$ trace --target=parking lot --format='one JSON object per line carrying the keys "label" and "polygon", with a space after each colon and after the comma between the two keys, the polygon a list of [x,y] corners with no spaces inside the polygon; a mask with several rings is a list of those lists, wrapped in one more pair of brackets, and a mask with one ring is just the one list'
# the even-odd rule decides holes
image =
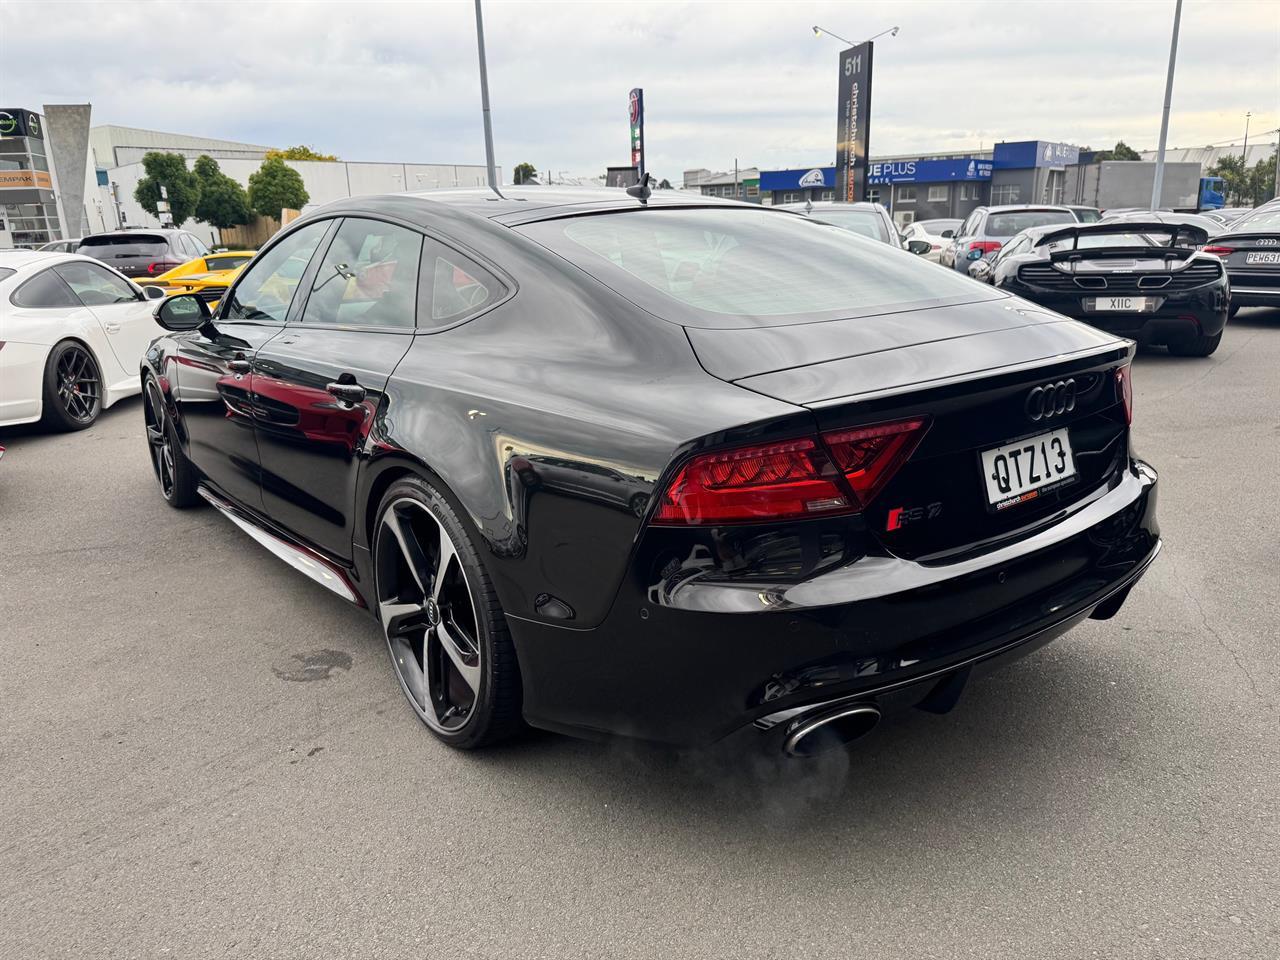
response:
{"label": "parking lot", "polygon": [[0,776],[7,784],[0,816],[0,955],[7,957],[397,956],[584,957],[1263,958],[1280,954],[1280,696],[1280,311],[1246,309],[1232,321],[1219,352],[1204,360],[1143,351],[1135,362],[1135,447],[1160,470],[1164,552],[1115,620],[1087,623],[1042,651],[972,685],[951,715],[910,714],[844,752],[809,763],[711,752],[683,757],[629,743],[594,744],[535,733],[505,748],[467,756],[441,747],[415,719],[396,684],[376,623],[273,558],[211,509],[173,512],[160,501],[146,455],[140,401],[121,402],[85,433],[46,435],[29,429],[1,432],[0,566]]}

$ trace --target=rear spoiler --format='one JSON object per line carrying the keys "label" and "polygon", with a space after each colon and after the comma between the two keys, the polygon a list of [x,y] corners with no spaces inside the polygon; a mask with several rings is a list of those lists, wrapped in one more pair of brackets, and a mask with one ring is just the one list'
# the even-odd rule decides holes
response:
{"label": "rear spoiler", "polygon": [[1083,236],[1159,233],[1172,234],[1169,248],[1177,248],[1179,237],[1186,237],[1186,247],[1199,247],[1208,242],[1209,234],[1204,228],[1186,224],[1173,224],[1156,221],[1116,221],[1107,223],[1076,224],[1045,233],[1034,243],[1036,247],[1068,239],[1074,240],[1072,250],[1078,248],[1078,239]]}

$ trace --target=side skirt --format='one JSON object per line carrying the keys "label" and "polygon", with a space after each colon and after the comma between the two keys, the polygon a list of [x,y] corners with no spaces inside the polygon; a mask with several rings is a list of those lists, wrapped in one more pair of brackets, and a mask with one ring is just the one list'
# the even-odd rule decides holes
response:
{"label": "side skirt", "polygon": [[367,606],[359,592],[355,589],[347,572],[318,554],[264,527],[256,519],[212,491],[203,483],[196,490],[203,498],[244,532],[274,555],[309,578],[330,590],[347,601],[362,607]]}

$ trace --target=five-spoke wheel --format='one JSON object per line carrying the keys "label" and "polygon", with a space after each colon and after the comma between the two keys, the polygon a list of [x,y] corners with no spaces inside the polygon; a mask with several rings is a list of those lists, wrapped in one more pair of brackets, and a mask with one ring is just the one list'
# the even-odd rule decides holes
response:
{"label": "five-spoke wheel", "polygon": [[439,737],[455,746],[474,747],[504,737],[519,725],[519,683],[509,636],[490,583],[456,514],[436,490],[414,478],[393,486],[382,502],[374,537],[377,612],[386,636],[390,656],[403,691],[421,720]]}
{"label": "five-spoke wheel", "polygon": [[67,430],[82,430],[94,423],[103,407],[103,386],[98,364],[88,349],[79,342],[68,340],[56,345],[51,351],[46,365],[43,420],[46,425]]}

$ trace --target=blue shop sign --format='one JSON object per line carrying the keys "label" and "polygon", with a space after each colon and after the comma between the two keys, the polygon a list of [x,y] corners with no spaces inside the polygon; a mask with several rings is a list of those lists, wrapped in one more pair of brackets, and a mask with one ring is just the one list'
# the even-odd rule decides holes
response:
{"label": "blue shop sign", "polygon": [[939,183],[951,181],[976,181],[991,179],[993,166],[991,161],[977,158],[955,158],[951,159],[874,162],[869,165],[868,182],[872,184],[905,183]]}
{"label": "blue shop sign", "polygon": [[994,148],[993,155],[995,167],[999,169],[1012,169],[1040,167],[1058,167],[1076,164],[1079,160],[1079,147],[1066,143],[1036,141],[997,143]]}
{"label": "blue shop sign", "polygon": [[779,191],[818,188],[833,189],[836,181],[835,166],[808,168],[768,171],[760,171],[759,185],[760,191]]}

